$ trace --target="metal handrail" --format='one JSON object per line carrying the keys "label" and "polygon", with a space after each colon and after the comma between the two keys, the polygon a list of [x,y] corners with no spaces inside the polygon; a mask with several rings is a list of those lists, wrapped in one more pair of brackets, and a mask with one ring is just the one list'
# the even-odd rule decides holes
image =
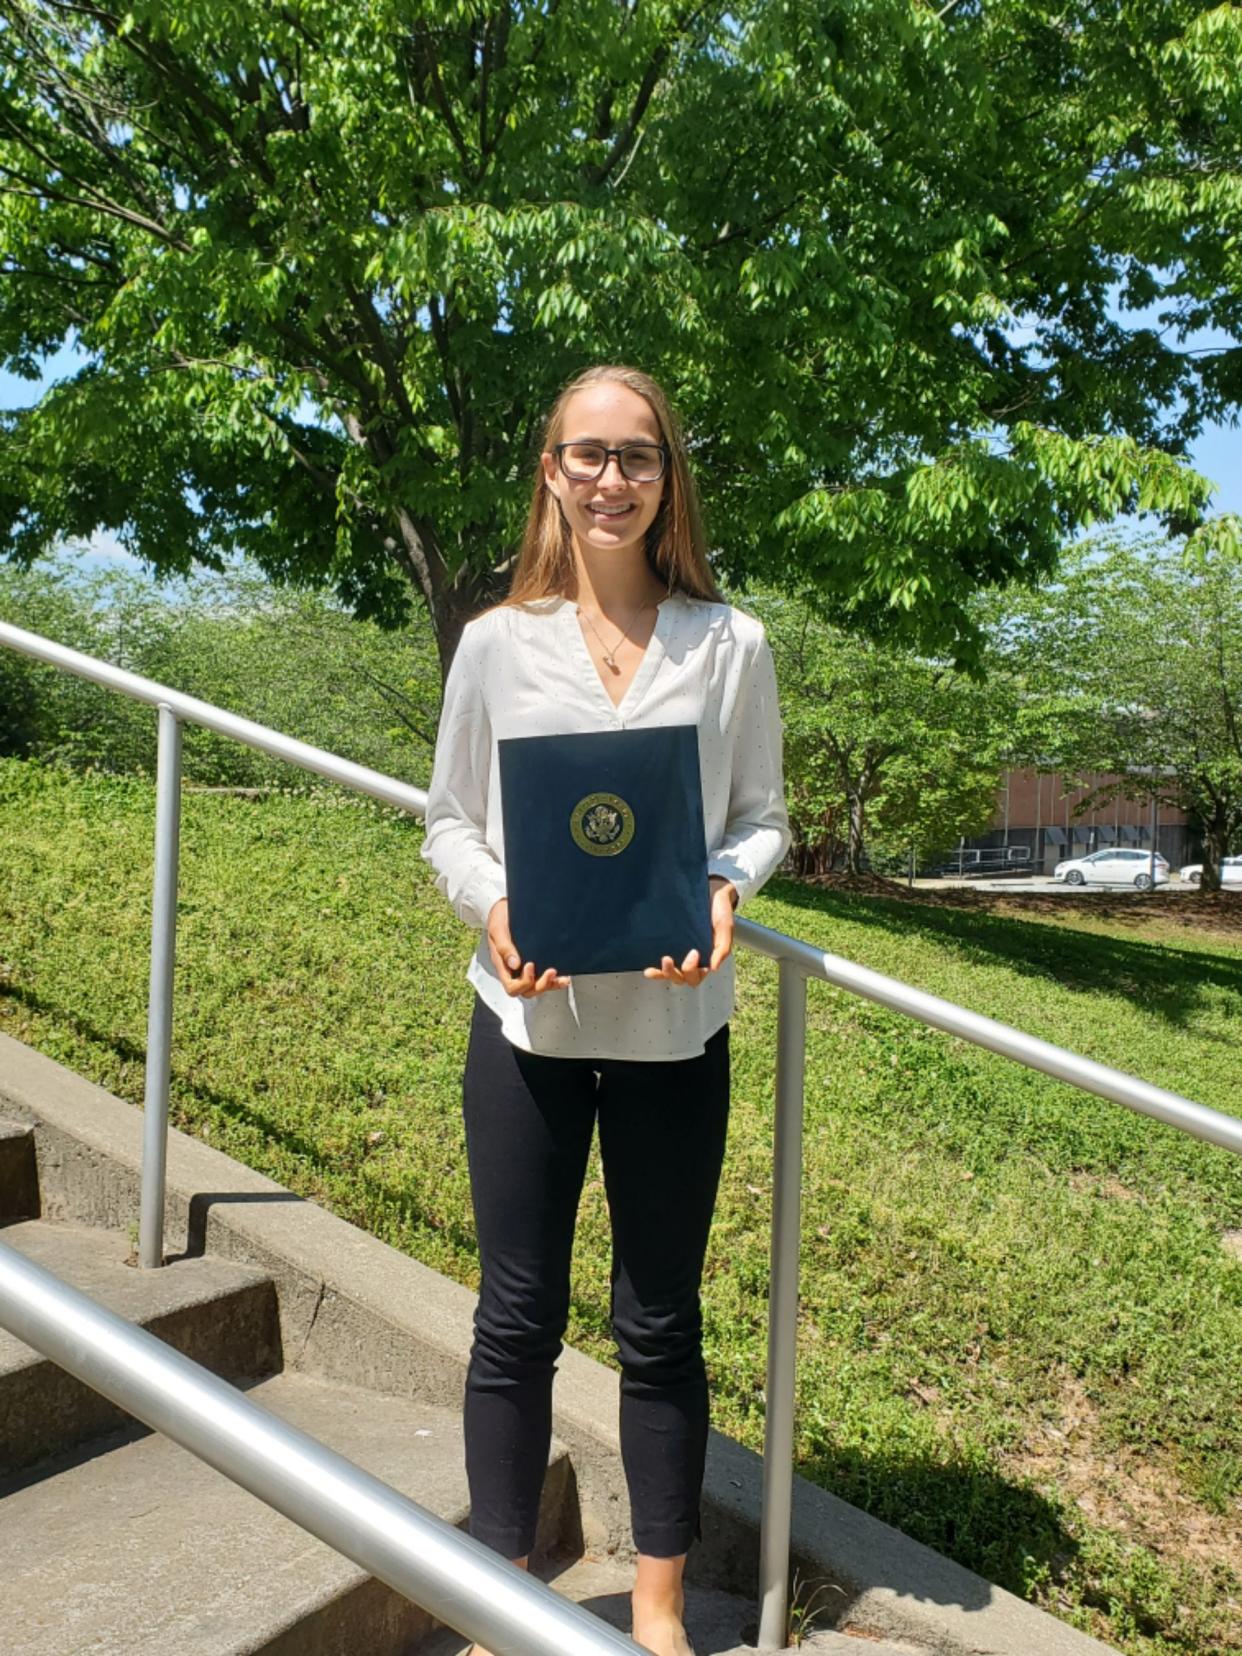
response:
{"label": "metal handrail", "polygon": [[1242,1156],[1242,1119],[1220,1112],[929,993],[748,920],[746,945],[786,965],[796,966],[804,975],[822,978],[830,983],[1088,1092],[1095,1094]]}
{"label": "metal handrail", "polygon": [[0,1325],[134,1416],[174,1441],[440,1620],[501,1656],[637,1656],[642,1646],[435,1514],[265,1408],[143,1328],[135,1327],[0,1240]]}
{"label": "metal handrail", "polygon": [[[735,942],[779,962],[777,1050],[775,1068],[774,1172],[760,1559],[759,1648],[781,1650],[786,1640],[793,1480],[794,1396],[800,1226],[806,978],[816,977],[1229,1150],[1242,1155],[1241,1121],[739,916],[734,923]],[[193,722],[421,817],[425,814],[427,793],[124,670],[0,621],[0,643],[154,706],[160,718],[151,996],[150,1001],[140,1264],[154,1266],[162,1260],[163,1155],[166,1138],[177,848],[176,841],[180,721]]]}

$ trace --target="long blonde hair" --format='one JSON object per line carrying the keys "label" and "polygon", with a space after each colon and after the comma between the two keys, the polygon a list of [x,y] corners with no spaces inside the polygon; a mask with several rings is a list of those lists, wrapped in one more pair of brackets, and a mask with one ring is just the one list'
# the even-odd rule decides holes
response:
{"label": "long blonde hair", "polygon": [[[649,567],[669,589],[716,602],[725,601],[709,564],[697,492],[679,422],[661,388],[646,372],[623,365],[596,365],[580,373],[564,387],[552,407],[543,430],[541,450],[546,453],[561,439],[566,405],[577,391],[602,383],[621,383],[641,395],[650,404],[669,452],[666,484],[659,512],[647,532],[645,549]],[[550,595],[569,596],[574,580],[572,537],[553,492],[547,486],[539,458],[528,517],[507,596],[496,606],[519,605]]]}

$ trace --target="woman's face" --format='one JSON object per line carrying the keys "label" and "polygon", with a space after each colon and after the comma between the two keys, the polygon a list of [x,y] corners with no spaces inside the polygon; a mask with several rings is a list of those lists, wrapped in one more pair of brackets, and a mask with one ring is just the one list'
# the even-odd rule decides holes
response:
{"label": "woman's face", "polygon": [[[543,452],[542,461],[547,487],[557,496],[565,519],[580,547],[591,547],[600,553],[625,551],[641,544],[658,511],[668,474],[650,481],[630,479],[620,471],[619,456],[611,455],[602,474],[589,482],[569,478],[558,464],[555,453]],[[565,408],[561,441],[573,444],[601,444],[614,449],[626,444],[658,444],[663,440],[655,413],[644,397],[621,383],[603,383],[574,392]],[[572,451],[565,451],[566,459],[572,463]]]}

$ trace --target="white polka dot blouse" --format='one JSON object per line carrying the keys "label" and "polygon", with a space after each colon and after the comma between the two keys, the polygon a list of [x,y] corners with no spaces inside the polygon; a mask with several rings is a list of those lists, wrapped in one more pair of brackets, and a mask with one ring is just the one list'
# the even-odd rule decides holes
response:
{"label": "white polka dot blouse", "polygon": [[481,932],[466,975],[515,1046],[557,1056],[660,1060],[697,1056],[734,1011],[735,965],[733,953],[696,987],[645,978],[641,971],[577,976],[566,986],[532,997],[508,996],[495,973],[485,929],[489,911],[506,890],[496,742],[505,737],[686,724],[697,726],[709,874],[723,875],[737,887],[739,910],[781,864],[791,839],[783,782],[781,722],[772,654],[761,621],[730,605],[676,592],[660,602],[654,632],[624,698],[615,707],[587,648],[575,602],[556,596],[487,611],[465,625],[446,683],[427,803],[422,857],[432,865],[435,885],[465,924]]}

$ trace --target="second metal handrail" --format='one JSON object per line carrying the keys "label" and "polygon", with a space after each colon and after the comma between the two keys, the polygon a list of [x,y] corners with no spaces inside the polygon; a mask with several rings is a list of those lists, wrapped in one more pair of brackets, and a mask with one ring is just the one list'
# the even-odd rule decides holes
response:
{"label": "second metal handrail", "polygon": [[131,1325],[0,1240],[0,1326],[146,1424],[174,1441],[446,1624],[502,1656],[637,1656],[642,1647],[481,1543],[270,1411],[143,1328]]}

